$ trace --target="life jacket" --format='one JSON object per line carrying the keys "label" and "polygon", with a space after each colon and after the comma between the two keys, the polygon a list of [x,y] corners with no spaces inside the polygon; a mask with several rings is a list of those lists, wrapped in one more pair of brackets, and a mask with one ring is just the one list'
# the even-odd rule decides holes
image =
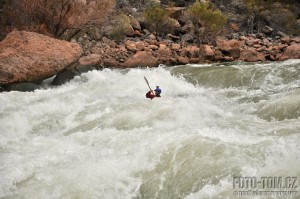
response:
{"label": "life jacket", "polygon": [[161,89],[159,88],[155,88],[157,89],[153,90],[159,94],[161,94]]}
{"label": "life jacket", "polygon": [[154,90],[155,92],[156,97],[162,97],[160,96],[161,92],[161,89],[159,88],[157,88]]}

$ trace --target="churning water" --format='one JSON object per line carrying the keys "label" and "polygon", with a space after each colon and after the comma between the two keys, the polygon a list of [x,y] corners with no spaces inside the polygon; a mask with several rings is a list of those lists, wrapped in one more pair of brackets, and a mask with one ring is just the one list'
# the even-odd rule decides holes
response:
{"label": "churning water", "polygon": [[[234,195],[233,176],[247,176],[260,178],[262,176],[292,176],[300,178],[300,60],[290,60],[285,62],[259,63],[254,64],[240,63],[177,66],[168,68],[112,70],[92,71],[77,77],[69,83],[60,87],[50,88],[24,93],[18,92],[0,93],[0,198],[12,199],[17,198],[36,199],[53,198],[78,198],[87,199],[91,198],[110,199],[161,199],[242,198]],[[151,100],[144,98],[148,88],[142,76],[147,76],[152,88],[159,84],[163,91],[162,97]],[[283,198],[276,196],[256,197],[245,198]],[[298,195],[284,198],[299,198],[299,191],[297,187]]]}

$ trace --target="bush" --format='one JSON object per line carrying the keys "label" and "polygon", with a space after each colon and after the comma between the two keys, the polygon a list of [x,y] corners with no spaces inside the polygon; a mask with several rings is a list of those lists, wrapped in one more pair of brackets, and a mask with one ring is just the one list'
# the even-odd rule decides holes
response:
{"label": "bush", "polygon": [[273,29],[278,30],[285,32],[289,34],[299,35],[300,31],[300,27],[298,26],[296,21],[297,19],[297,11],[293,10],[298,6],[294,6],[292,0],[291,2],[280,0],[246,0],[246,5],[245,3],[247,9],[245,22],[243,25],[246,29],[247,32],[252,33],[259,33],[262,27],[266,25],[271,26]]}
{"label": "bush", "polygon": [[123,40],[125,37],[126,27],[127,29],[129,25],[130,27],[130,19],[126,14],[120,13],[122,14],[118,14],[112,21],[113,25],[113,29],[110,32],[109,38],[114,40],[119,41]]}
{"label": "bush", "polygon": [[164,10],[158,5],[152,5],[154,6],[150,6],[145,9],[144,13],[146,21],[149,25],[151,30],[154,31],[158,31],[156,32],[160,33],[164,32],[164,24],[168,21],[169,17],[168,13]]}
{"label": "bush", "polygon": [[80,0],[53,0],[49,1],[41,0],[10,0],[4,6],[3,10],[4,14],[2,20],[6,24],[3,24],[12,28],[17,28],[22,30],[45,24],[52,35],[56,37],[60,37],[68,30],[73,30],[76,32],[93,25],[98,25],[103,22],[105,18],[115,5],[115,1],[107,0],[88,0],[84,1]]}
{"label": "bush", "polygon": [[204,31],[200,32],[198,32],[200,42],[206,40],[210,40],[218,34],[222,29],[226,23],[228,18],[224,15],[223,15],[221,11],[214,7],[213,4],[196,2],[188,8],[187,13],[190,18],[198,31],[200,27],[204,27]]}

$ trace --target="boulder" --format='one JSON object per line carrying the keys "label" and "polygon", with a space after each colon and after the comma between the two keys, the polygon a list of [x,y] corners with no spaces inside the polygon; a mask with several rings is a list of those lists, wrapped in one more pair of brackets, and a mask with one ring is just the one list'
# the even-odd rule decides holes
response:
{"label": "boulder", "polygon": [[123,28],[123,33],[127,36],[131,37],[135,35],[135,32],[133,28],[130,24],[126,23],[124,25],[123,23],[122,30]]}
{"label": "boulder", "polygon": [[188,52],[189,59],[190,58],[199,58],[200,51],[199,47],[195,46],[187,46],[186,49]]}
{"label": "boulder", "polygon": [[149,48],[152,50],[158,50],[160,48],[156,45],[149,45]]}
{"label": "boulder", "polygon": [[141,32],[138,30],[134,30],[134,36],[139,37],[143,36]]}
{"label": "boulder", "polygon": [[171,54],[171,52],[170,48],[169,48],[164,44],[160,44],[160,46],[158,50],[157,51],[157,57],[160,58],[162,57],[169,58]]}
{"label": "boulder", "polygon": [[240,54],[240,58],[239,58],[240,60],[250,62],[265,61],[265,57],[263,53],[260,53],[255,50],[251,48],[250,49],[246,49],[241,52]]}
{"label": "boulder", "polygon": [[12,84],[8,85],[3,89],[6,91],[14,91],[27,92],[31,92],[40,88],[39,86],[33,83],[15,83],[17,84]]}
{"label": "boulder", "polygon": [[123,63],[123,67],[126,68],[141,67],[153,67],[158,66],[158,62],[157,58],[156,58],[149,52],[144,51],[140,51],[134,54],[134,55],[130,57]]}
{"label": "boulder", "polygon": [[175,51],[179,51],[181,47],[181,45],[176,43],[173,43],[171,47],[171,49]]}
{"label": "boulder", "polygon": [[178,36],[178,33],[181,32],[181,26],[179,22],[176,19],[170,18],[166,20],[166,24],[164,25],[164,29],[166,33],[170,33]]}
{"label": "boulder", "polygon": [[112,58],[107,58],[103,60],[103,63],[105,67],[118,67],[120,65],[118,61]]}
{"label": "boulder", "polygon": [[127,40],[125,43],[126,50],[127,48],[129,51],[136,52],[137,50],[137,48],[135,42],[130,40]]}
{"label": "boulder", "polygon": [[115,41],[111,40],[106,37],[103,37],[102,40],[103,43],[112,48],[115,48],[117,45]]}
{"label": "boulder", "polygon": [[291,43],[292,42],[300,43],[300,37],[295,37],[291,39]]}
{"label": "boulder", "polygon": [[137,50],[140,51],[144,50],[145,46],[145,43],[143,41],[139,41],[135,43],[136,47]]}
{"label": "boulder", "polygon": [[63,84],[71,80],[77,75],[78,75],[75,71],[71,70],[64,70],[57,74],[51,83],[51,85],[53,85],[58,86]]}
{"label": "boulder", "polygon": [[268,35],[272,34],[274,30],[272,30],[274,29],[268,26],[264,26],[262,29],[262,32],[267,35]]}
{"label": "boulder", "polygon": [[244,45],[244,41],[232,40],[216,39],[217,47],[221,50],[224,55],[229,56],[234,58],[238,58],[240,55],[240,50]]}
{"label": "boulder", "polygon": [[290,42],[290,37],[284,37],[282,38],[281,39],[281,43],[284,44],[289,44]]}
{"label": "boulder", "polygon": [[19,82],[36,82],[44,80],[73,65],[78,61],[82,53],[81,47],[77,44],[51,38],[47,36],[31,32],[21,31],[14,31],[9,33],[5,39],[0,42],[0,84],[9,84]]}
{"label": "boulder", "polygon": [[80,58],[79,60],[79,64],[82,65],[86,66],[88,65],[92,66],[96,66],[100,64],[101,60],[101,56],[98,54],[91,54]]}
{"label": "boulder", "polygon": [[294,44],[292,45],[287,47],[284,52],[282,56],[278,59],[281,61],[283,61],[289,59],[300,59],[300,44]]}
{"label": "boulder", "polygon": [[170,34],[168,34],[165,36],[173,40],[173,41],[177,41],[181,38],[179,36],[175,36],[175,35],[168,33]]}
{"label": "boulder", "polygon": [[139,22],[136,18],[131,15],[127,16],[129,17],[130,23],[130,24],[134,30],[138,30],[141,31],[141,27]]}
{"label": "boulder", "polygon": [[219,50],[215,50],[214,60],[217,61],[223,61],[224,59],[224,57],[221,51]]}
{"label": "boulder", "polygon": [[190,60],[189,59],[188,57],[178,56],[175,58],[177,59],[179,64],[188,64]]}
{"label": "boulder", "polygon": [[210,60],[210,61],[214,59],[215,54],[211,47],[208,45],[201,45],[200,48],[200,59],[201,61]]}

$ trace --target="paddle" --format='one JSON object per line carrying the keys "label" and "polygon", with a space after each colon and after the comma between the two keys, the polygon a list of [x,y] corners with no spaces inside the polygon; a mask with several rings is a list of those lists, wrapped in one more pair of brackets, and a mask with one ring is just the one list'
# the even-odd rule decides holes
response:
{"label": "paddle", "polygon": [[144,75],[144,79],[152,93],[154,94],[152,90],[146,77]]}

